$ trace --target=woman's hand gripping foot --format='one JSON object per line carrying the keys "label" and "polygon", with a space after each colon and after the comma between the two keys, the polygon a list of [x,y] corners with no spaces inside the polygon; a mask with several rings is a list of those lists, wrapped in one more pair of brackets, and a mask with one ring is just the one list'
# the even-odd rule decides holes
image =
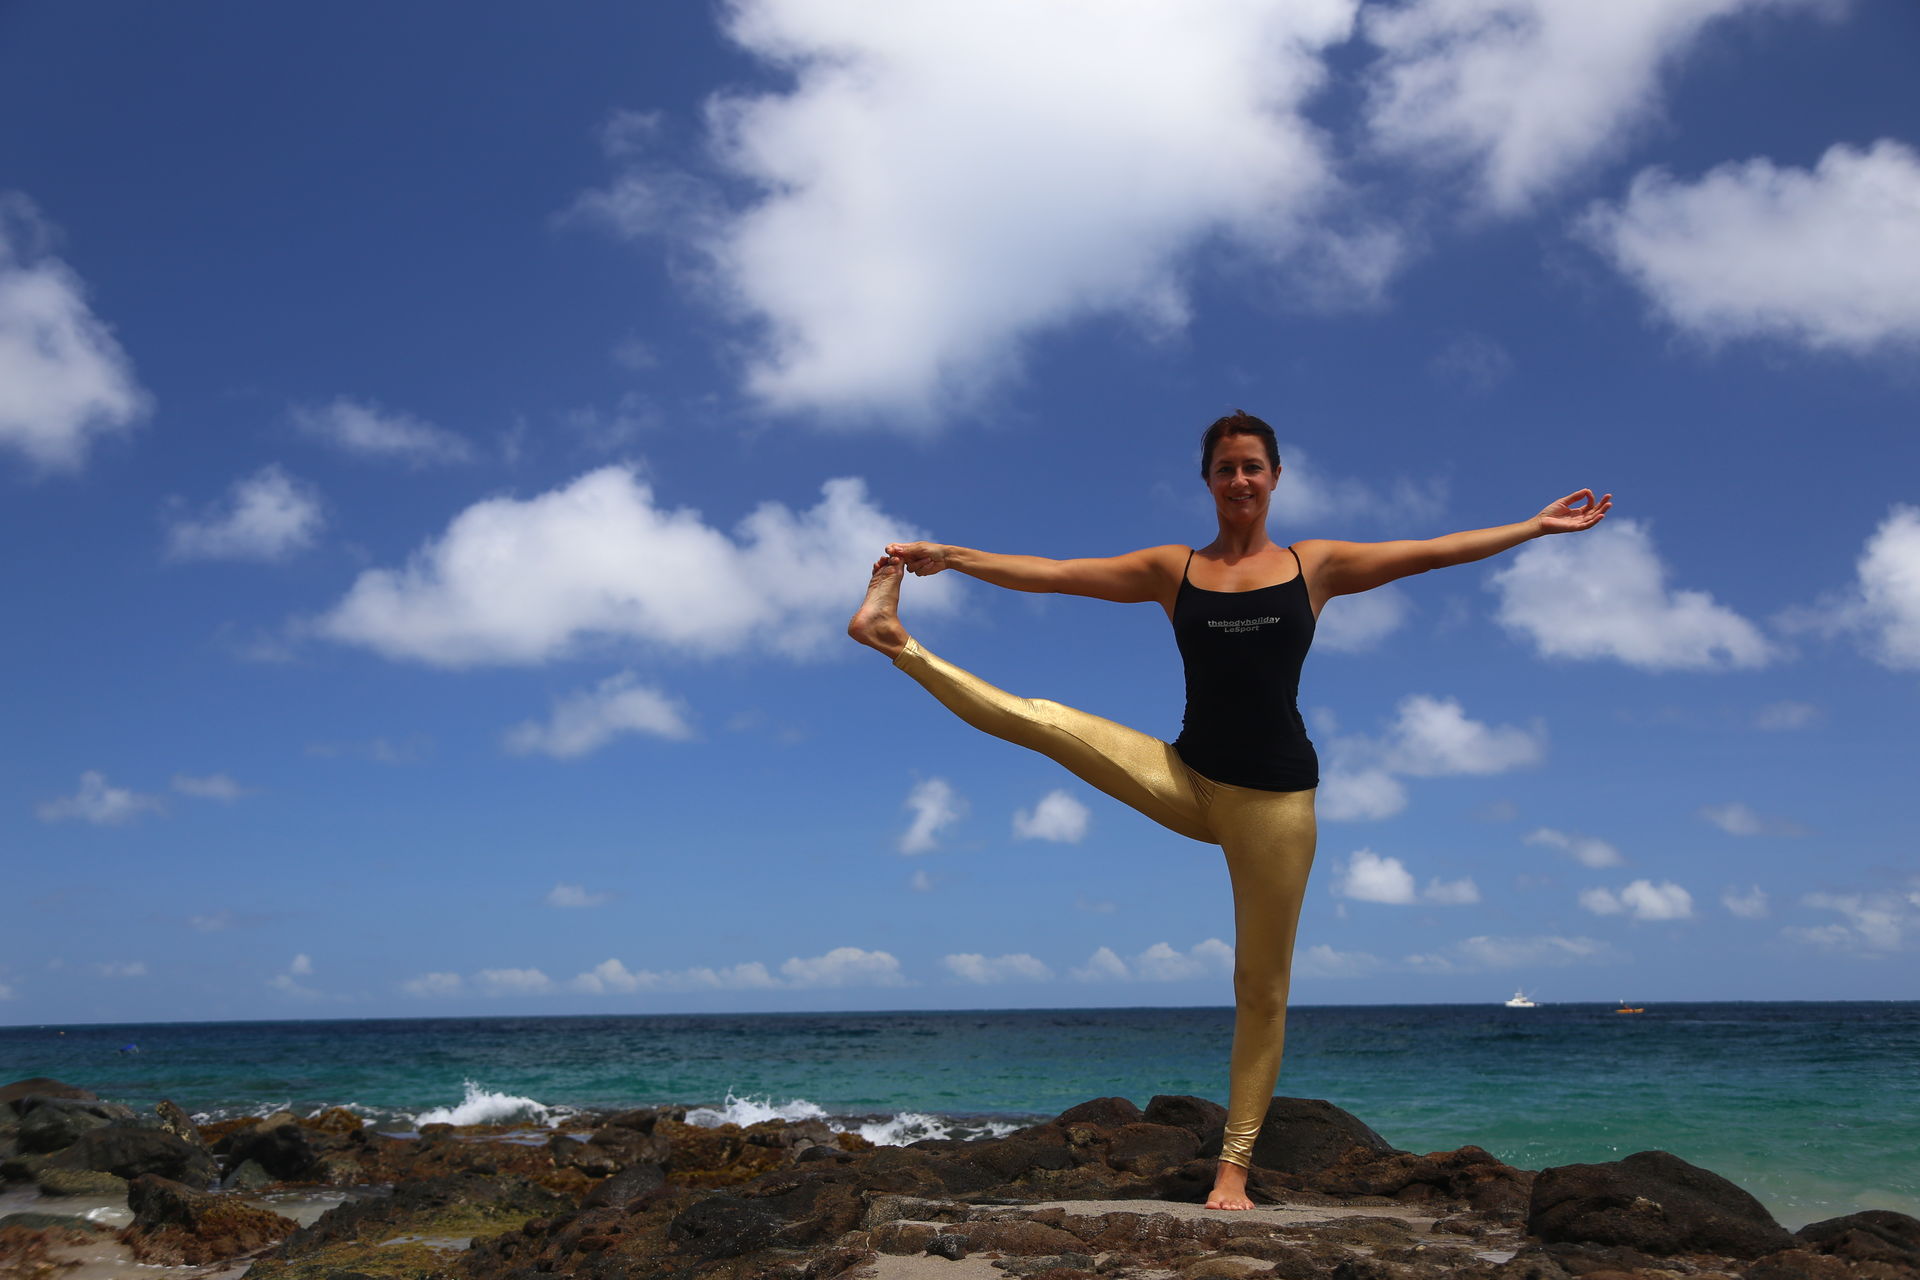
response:
{"label": "woman's hand gripping foot", "polygon": [[875,562],[865,598],[848,625],[848,634],[858,642],[881,652],[890,658],[898,657],[910,637],[898,618],[898,601],[904,571],[899,558],[887,555]]}
{"label": "woman's hand gripping foot", "polygon": [[1246,1194],[1247,1168],[1222,1160],[1217,1165],[1216,1181],[1205,1206],[1211,1209],[1238,1210],[1247,1210],[1255,1207]]}

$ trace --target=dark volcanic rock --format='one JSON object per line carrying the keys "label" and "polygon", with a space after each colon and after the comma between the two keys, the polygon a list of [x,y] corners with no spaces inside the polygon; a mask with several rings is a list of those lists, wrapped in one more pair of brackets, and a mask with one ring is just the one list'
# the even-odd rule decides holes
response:
{"label": "dark volcanic rock", "polygon": [[967,1144],[961,1153],[966,1160],[1004,1180],[1015,1181],[1038,1169],[1064,1169],[1073,1167],[1076,1162],[1071,1152],[1060,1142],[1050,1143],[1022,1137],[1011,1137]]}
{"label": "dark volcanic rock", "polygon": [[1853,1274],[1852,1268],[1843,1259],[1803,1249],[1789,1249],[1768,1255],[1755,1262],[1744,1271],[1745,1280],[1848,1280]]}
{"label": "dark volcanic rock", "polygon": [[1438,1199],[1466,1202],[1473,1210],[1518,1218],[1527,1211],[1534,1173],[1506,1165],[1481,1148],[1471,1146],[1420,1156],[1398,1152],[1385,1155],[1363,1148],[1353,1148],[1334,1166],[1296,1180],[1305,1188],[1340,1196],[1390,1196],[1409,1203]]}
{"label": "dark volcanic rock", "polygon": [[690,1206],[674,1217],[668,1229],[668,1238],[680,1244],[686,1253],[703,1261],[737,1256],[771,1244],[784,1223],[766,1203],[716,1194]]}
{"label": "dark volcanic rock", "polygon": [[232,1135],[227,1148],[228,1165],[235,1168],[249,1160],[256,1162],[278,1181],[289,1181],[303,1179],[315,1168],[318,1154],[308,1131],[294,1122],[270,1125],[262,1124]]}
{"label": "dark volcanic rock", "polygon": [[20,1117],[16,1134],[21,1150],[30,1153],[49,1153],[68,1147],[87,1131],[116,1123],[133,1124],[137,1118],[128,1107],[99,1101],[51,1097],[44,1095],[28,1095],[15,1101],[15,1108]]}
{"label": "dark volcanic rock", "polygon": [[1920,1268],[1920,1219],[1888,1210],[1871,1210],[1808,1224],[1795,1234],[1803,1246],[1821,1253],[1856,1261],[1875,1261]]}
{"label": "dark volcanic rock", "polygon": [[1397,1150],[1353,1115],[1324,1100],[1275,1097],[1271,1102],[1251,1156],[1255,1166],[1288,1174],[1310,1175],[1332,1167],[1357,1148],[1378,1155],[1397,1154]]}
{"label": "dark volcanic rock", "polygon": [[91,1130],[47,1161],[49,1167],[68,1169],[93,1169],[131,1180],[150,1173],[199,1188],[212,1183],[216,1173],[213,1160],[204,1151],[160,1130],[119,1126]]}
{"label": "dark volcanic rock", "polygon": [[1610,1163],[1561,1166],[1539,1172],[1531,1193],[1527,1230],[1542,1240],[1615,1244],[1662,1256],[1690,1252],[1712,1252],[1753,1259],[1791,1247],[1794,1241],[1755,1198],[1727,1180],[1662,1151],[1647,1151]]}
{"label": "dark volcanic rock", "polygon": [[664,1184],[665,1174],[663,1167],[654,1163],[631,1165],[594,1186],[582,1202],[584,1207],[620,1207]]}
{"label": "dark volcanic rock", "polygon": [[1114,1127],[1141,1121],[1143,1116],[1138,1107],[1125,1098],[1103,1097],[1079,1104],[1059,1114],[1051,1123],[1058,1126],[1086,1124]]}
{"label": "dark volcanic rock", "polygon": [[48,1077],[34,1077],[0,1087],[0,1106],[10,1106],[17,1114],[20,1109],[15,1103],[31,1095],[87,1101],[98,1101],[97,1095],[87,1090]]}
{"label": "dark volcanic rock", "polygon": [[1122,1126],[1113,1132],[1106,1154],[1107,1162],[1116,1169],[1139,1174],[1154,1174],[1181,1165],[1200,1154],[1201,1140],[1186,1128],[1157,1123],[1141,1122]]}
{"label": "dark volcanic rock", "polygon": [[233,1198],[207,1194],[164,1178],[148,1175],[135,1179],[129,1187],[128,1201],[136,1219],[119,1237],[141,1262],[166,1265],[203,1265],[258,1250],[291,1234],[298,1225],[291,1220]]}
{"label": "dark volcanic rock", "polygon": [[1175,1126],[1189,1131],[1200,1141],[1202,1156],[1218,1156],[1227,1117],[1227,1108],[1215,1102],[1190,1095],[1157,1095],[1150,1100],[1143,1117],[1149,1123]]}

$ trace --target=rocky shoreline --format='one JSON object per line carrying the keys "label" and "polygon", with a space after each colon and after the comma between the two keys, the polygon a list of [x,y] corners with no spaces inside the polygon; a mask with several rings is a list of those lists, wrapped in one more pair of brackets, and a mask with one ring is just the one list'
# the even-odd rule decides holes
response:
{"label": "rocky shoreline", "polygon": [[[117,1230],[70,1211],[0,1215],[0,1280],[170,1273],[231,1280],[533,1280],[556,1275],[605,1280],[1163,1280],[1441,1280],[1721,1280],[1920,1280],[1920,1220],[1887,1211],[1856,1213],[1789,1232],[1740,1187],[1662,1151],[1536,1172],[1512,1168],[1476,1147],[1422,1155],[1396,1150],[1356,1118],[1322,1101],[1275,1098],[1254,1157],[1252,1212],[1204,1210],[1225,1111],[1202,1098],[1096,1099],[1005,1137],[881,1147],[814,1121],[697,1127],[674,1107],[569,1117],[556,1128],[424,1125],[416,1138],[384,1135],[343,1109],[198,1125],[170,1102],[148,1117],[44,1077],[0,1087],[0,1190],[37,1187],[40,1208],[124,1199],[133,1220]],[[299,1191],[325,1191],[339,1202],[303,1223],[274,1210]]]}

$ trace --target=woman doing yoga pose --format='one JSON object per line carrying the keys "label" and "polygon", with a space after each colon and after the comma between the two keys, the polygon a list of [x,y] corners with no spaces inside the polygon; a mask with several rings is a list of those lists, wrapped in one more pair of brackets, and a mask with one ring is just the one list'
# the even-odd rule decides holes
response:
{"label": "woman doing yoga pose", "polygon": [[[1528,521],[1423,540],[1363,543],[1315,539],[1279,547],[1266,534],[1268,507],[1282,470],[1272,429],[1256,418],[1237,412],[1212,424],[1203,439],[1202,472],[1213,498],[1219,533],[1207,546],[1164,545],[1110,558],[1054,560],[923,542],[892,544],[875,564],[865,600],[849,625],[849,635],[886,655],[969,725],[1051,757],[1090,784],[1180,834],[1223,847],[1235,903],[1235,1019],[1226,1128],[1209,1208],[1251,1209],[1245,1188],[1254,1142],[1278,1078],[1295,930],[1314,851],[1317,761],[1297,708],[1298,675],[1324,603],[1428,570],[1480,560],[1542,535],[1587,530],[1604,518],[1612,499],[1584,489],[1552,503]],[[926,576],[950,568],[1004,588],[1161,605],[1173,624],[1186,675],[1187,704],[1182,733],[1172,744],[1054,702],[1013,696],[928,653],[906,632],[897,612],[903,572]]]}

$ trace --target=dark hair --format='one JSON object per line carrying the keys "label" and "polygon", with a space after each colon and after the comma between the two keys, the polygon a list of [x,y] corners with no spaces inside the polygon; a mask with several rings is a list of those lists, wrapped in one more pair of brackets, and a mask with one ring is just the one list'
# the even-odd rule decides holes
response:
{"label": "dark hair", "polygon": [[1269,462],[1276,471],[1281,467],[1275,435],[1271,427],[1263,420],[1236,409],[1232,414],[1219,418],[1204,433],[1201,472],[1204,480],[1209,475],[1212,454],[1217,444],[1228,435],[1255,435],[1263,442]]}

